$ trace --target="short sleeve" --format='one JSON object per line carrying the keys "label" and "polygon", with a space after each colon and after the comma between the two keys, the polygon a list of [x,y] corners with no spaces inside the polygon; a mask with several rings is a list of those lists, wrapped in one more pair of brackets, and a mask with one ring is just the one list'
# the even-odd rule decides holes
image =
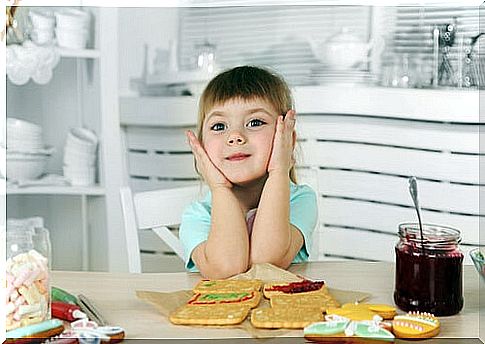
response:
{"label": "short sleeve", "polygon": [[186,269],[193,272],[198,271],[191,257],[194,249],[201,243],[207,240],[209,234],[211,221],[210,207],[202,202],[192,202],[184,211],[179,231],[179,238],[184,249],[185,265]]}
{"label": "short sleeve", "polygon": [[298,263],[308,261],[309,255],[312,245],[312,239],[314,230],[318,220],[318,215],[317,196],[313,189],[307,185],[301,185],[291,184],[290,191],[290,223],[294,226],[299,229],[303,236],[304,240],[304,244],[293,260],[293,263]]}

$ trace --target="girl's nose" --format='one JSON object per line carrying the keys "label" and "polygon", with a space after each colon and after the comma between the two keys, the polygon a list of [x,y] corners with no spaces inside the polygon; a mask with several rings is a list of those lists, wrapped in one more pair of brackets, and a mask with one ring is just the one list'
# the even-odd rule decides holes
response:
{"label": "girl's nose", "polygon": [[230,145],[234,145],[236,144],[241,145],[246,143],[246,140],[243,135],[242,135],[238,132],[234,132],[229,135],[227,142]]}

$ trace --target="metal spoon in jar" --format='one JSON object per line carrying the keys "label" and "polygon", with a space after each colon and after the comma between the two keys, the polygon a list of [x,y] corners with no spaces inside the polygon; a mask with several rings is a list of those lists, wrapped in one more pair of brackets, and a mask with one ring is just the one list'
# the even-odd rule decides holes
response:
{"label": "metal spoon in jar", "polygon": [[409,185],[409,191],[413,200],[417,213],[419,224],[422,248],[424,251],[424,239],[422,222],[421,217],[421,210],[419,204],[418,197],[418,193],[417,182],[416,177],[412,176],[408,179]]}

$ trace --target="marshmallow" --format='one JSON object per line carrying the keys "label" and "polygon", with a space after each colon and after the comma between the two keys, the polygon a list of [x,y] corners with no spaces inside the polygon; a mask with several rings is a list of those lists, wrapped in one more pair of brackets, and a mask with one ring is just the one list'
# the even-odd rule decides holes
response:
{"label": "marshmallow", "polygon": [[22,316],[28,314],[37,313],[41,310],[41,306],[40,303],[36,303],[38,304],[28,305],[20,305],[18,309],[18,313]]}
{"label": "marshmallow", "polygon": [[34,284],[35,286],[41,294],[46,294],[48,293],[47,289],[48,289],[46,285],[45,286],[41,279],[34,282]]}
{"label": "marshmallow", "polygon": [[14,303],[10,302],[6,305],[5,312],[6,310],[6,315],[10,315],[12,313],[16,310],[16,305]]}
{"label": "marshmallow", "polygon": [[38,252],[34,250],[30,250],[28,253],[36,262],[40,263],[41,266],[48,266],[48,259],[42,255]]}
{"label": "marshmallow", "polygon": [[13,317],[13,319],[17,321],[20,321],[21,319],[20,313],[19,313],[18,309],[14,312]]}
{"label": "marshmallow", "polygon": [[9,331],[17,328],[20,327],[20,322],[16,321],[13,319],[13,315],[8,315],[6,321],[6,330]]}
{"label": "marshmallow", "polygon": [[25,280],[24,281],[24,285],[29,286],[31,286],[34,281],[38,277],[41,272],[42,271],[38,268],[32,270]]}
{"label": "marshmallow", "polygon": [[22,296],[20,296],[15,300],[14,304],[17,306],[21,306],[19,305],[24,304],[25,300],[26,299]]}
{"label": "marshmallow", "polygon": [[10,301],[14,301],[19,297],[19,293],[18,293],[17,289],[13,289],[10,293],[9,295]]}
{"label": "marshmallow", "polygon": [[41,295],[35,287],[36,286],[27,287],[23,286],[18,289],[20,294],[23,295],[28,304],[31,305],[39,302],[41,298]]}
{"label": "marshmallow", "polygon": [[36,323],[40,322],[46,319],[42,315],[41,317],[37,316],[39,317],[27,318],[23,318],[20,322],[20,323],[22,327],[25,326]]}

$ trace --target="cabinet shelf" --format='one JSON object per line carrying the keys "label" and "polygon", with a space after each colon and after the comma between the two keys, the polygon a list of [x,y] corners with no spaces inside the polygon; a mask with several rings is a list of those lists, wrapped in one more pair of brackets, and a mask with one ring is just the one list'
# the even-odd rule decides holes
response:
{"label": "cabinet shelf", "polygon": [[98,185],[96,186],[47,186],[17,187],[7,187],[7,195],[33,195],[37,194],[42,195],[76,195],[99,196],[103,196],[105,193],[105,189]]}
{"label": "cabinet shelf", "polygon": [[72,58],[79,58],[94,59],[98,59],[100,56],[100,52],[99,50],[91,49],[71,49],[59,47],[57,49],[60,54],[61,57]]}

